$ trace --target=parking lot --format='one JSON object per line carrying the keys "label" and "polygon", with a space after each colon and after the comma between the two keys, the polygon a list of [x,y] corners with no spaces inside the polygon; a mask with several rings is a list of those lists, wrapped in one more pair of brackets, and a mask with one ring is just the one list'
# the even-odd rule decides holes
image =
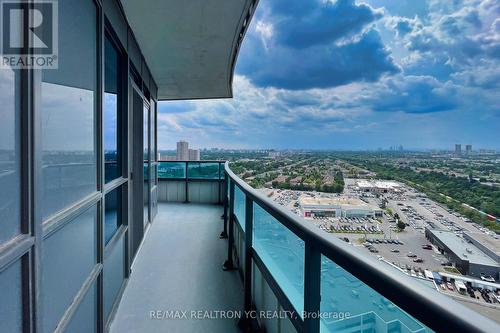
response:
{"label": "parking lot", "polygon": [[[473,223],[464,217],[450,211],[411,188],[402,184],[401,189],[398,193],[386,193],[381,195],[356,191],[354,179],[345,179],[346,185],[343,195],[358,198],[373,206],[384,207],[384,213],[382,217],[358,217],[354,218],[338,217],[317,217],[308,220],[319,228],[361,249],[368,254],[397,267],[403,272],[416,278],[424,279],[431,271],[444,272],[453,268],[444,255],[425,238],[425,227],[448,230],[453,232],[461,238],[464,231],[471,234],[483,244],[486,244],[496,252],[500,254],[500,241],[497,236],[486,229]],[[450,285],[445,281],[444,285],[437,284],[438,291],[455,298],[485,315],[498,321],[498,314],[500,310],[499,291],[489,291],[466,284],[466,290],[459,293],[452,280]],[[285,190],[265,189],[265,193],[277,203],[286,207],[296,214],[301,215],[298,199],[303,195],[314,197],[324,196],[329,197],[339,195],[314,192],[306,192]],[[398,230],[394,216],[396,212],[407,227],[402,231]]]}
{"label": "parking lot", "polygon": [[[361,247],[371,255],[380,257],[400,268],[409,274],[419,276],[419,272],[427,269],[433,271],[443,271],[445,266],[450,262],[432,245],[429,250],[422,247],[430,244],[425,237],[425,227],[437,228],[452,231],[459,235],[464,231],[479,235],[491,245],[498,247],[500,241],[496,237],[457,214],[450,212],[417,191],[402,184],[400,190],[396,193],[387,193],[380,195],[356,191],[355,179],[345,179],[346,185],[343,195],[359,198],[369,204],[375,206],[381,206],[384,199],[387,210],[381,218],[363,217],[354,218],[338,217],[318,217],[310,220],[318,227],[326,232],[332,233],[356,246]],[[288,208],[297,215],[301,215],[298,200],[301,195],[314,196],[337,196],[333,194],[327,194],[315,192],[306,192],[286,190],[273,190],[267,189],[266,192],[275,202]],[[397,213],[402,221],[408,226],[399,233],[394,218],[388,212]]]}

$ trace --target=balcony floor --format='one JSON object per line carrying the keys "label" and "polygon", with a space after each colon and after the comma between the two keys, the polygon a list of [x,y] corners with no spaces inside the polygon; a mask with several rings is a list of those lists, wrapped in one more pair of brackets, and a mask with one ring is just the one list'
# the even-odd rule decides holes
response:
{"label": "balcony floor", "polygon": [[[189,319],[191,310],[213,311],[218,310],[242,310],[243,302],[243,287],[237,271],[225,272],[220,269],[227,255],[227,240],[218,239],[222,226],[220,217],[222,211],[221,206],[197,204],[158,203],[158,216],[151,226],[137,255],[129,281],[110,328],[111,333],[134,332],[146,333],[154,332],[236,332],[237,319]],[[188,319],[150,319],[150,311],[187,311]]]}

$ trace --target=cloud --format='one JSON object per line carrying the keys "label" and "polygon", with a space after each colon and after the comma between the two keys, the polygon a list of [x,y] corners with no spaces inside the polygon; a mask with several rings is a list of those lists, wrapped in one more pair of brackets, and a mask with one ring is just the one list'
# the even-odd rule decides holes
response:
{"label": "cloud", "polygon": [[[173,147],[178,139],[188,139],[194,146],[203,147],[209,146],[251,148],[374,148],[400,144],[411,147],[446,148],[456,142],[466,142],[485,147],[498,147],[500,84],[499,60],[500,30],[500,2],[496,0],[464,0],[415,2],[399,0],[366,0],[371,6],[351,1],[313,0],[269,0],[261,3],[240,53],[234,80],[234,99],[161,103],[158,120],[160,148]],[[384,4],[383,10],[372,8]]]}
{"label": "cloud", "polygon": [[290,0],[284,2],[288,3],[296,1],[301,2],[309,2],[304,11],[304,7],[300,6],[295,10],[288,10],[284,16],[280,10],[282,1],[277,1],[271,2],[271,11],[276,14],[270,16],[277,23],[273,26],[276,30],[276,43],[296,49],[301,49],[317,45],[327,45],[337,40],[351,36],[361,32],[365,26],[383,16],[381,10],[376,10],[365,4],[355,4],[355,0],[319,1]]}
{"label": "cloud", "polygon": [[394,22],[393,29],[409,51],[421,54],[421,59],[431,57],[459,69],[462,66],[468,66],[474,63],[477,59],[488,58],[500,58],[500,35],[495,22],[500,12],[500,2],[493,3],[489,0],[470,0],[460,1],[456,0],[451,2],[431,1],[430,6],[434,11],[426,18],[415,18],[411,20],[403,17],[393,17],[390,21]]}
{"label": "cloud", "polygon": [[263,4],[262,12],[256,20],[256,25],[252,27],[244,42],[237,66],[237,73],[247,76],[255,84],[260,87],[272,87],[296,90],[334,87],[357,81],[377,81],[382,75],[398,73],[399,69],[394,63],[389,51],[383,44],[378,32],[369,25],[382,16],[382,10],[376,10],[365,4],[356,4],[353,0],[317,1],[289,0],[291,1],[270,1],[267,5]]}
{"label": "cloud", "polygon": [[267,50],[260,41],[249,39],[241,56],[238,73],[245,75],[255,84],[261,87],[272,87],[296,90],[335,87],[357,81],[375,81],[385,74],[397,73],[399,69],[393,62],[389,52],[382,43],[380,37],[376,31],[371,29],[352,42],[339,45],[315,46],[302,49],[294,49],[281,45],[269,46]]}
{"label": "cloud", "polygon": [[457,108],[456,87],[450,84],[444,84],[429,76],[409,76],[392,78],[380,84],[378,88],[373,91],[372,96],[364,100],[370,106],[373,111],[380,112],[400,112],[418,114],[449,111]]}

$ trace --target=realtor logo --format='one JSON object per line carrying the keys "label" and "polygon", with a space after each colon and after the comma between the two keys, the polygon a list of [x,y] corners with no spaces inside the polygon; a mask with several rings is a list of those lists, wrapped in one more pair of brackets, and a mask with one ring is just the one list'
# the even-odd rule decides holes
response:
{"label": "realtor logo", "polygon": [[43,0],[30,3],[24,0],[0,0],[0,54],[1,58],[0,67],[6,68],[21,69],[31,68],[40,69],[57,69],[58,63],[58,5],[57,0]]}

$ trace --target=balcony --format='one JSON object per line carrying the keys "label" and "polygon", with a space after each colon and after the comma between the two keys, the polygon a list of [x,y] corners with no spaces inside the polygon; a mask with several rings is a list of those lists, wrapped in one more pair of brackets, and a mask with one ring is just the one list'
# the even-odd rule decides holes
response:
{"label": "balcony", "polygon": [[[159,162],[159,214],[145,237],[132,268],[132,273],[111,325],[111,332],[131,331],[142,332],[166,331],[179,332],[235,332],[238,326],[246,331],[291,332],[352,332],[356,331],[389,332],[473,331],[498,332],[498,325],[419,282],[359,252],[355,248],[320,230],[276,204],[241,180],[232,172],[227,163],[213,162]],[[240,314],[241,318],[201,320],[193,318],[191,311],[210,311],[230,310]],[[165,318],[166,313],[152,314],[151,311],[188,311],[186,319]],[[272,311],[263,315],[261,311]]]}
{"label": "balcony", "polygon": [[[145,237],[132,268],[132,273],[111,327],[111,332],[235,332],[236,320],[223,319],[189,320],[190,311],[203,310],[243,311],[243,288],[238,272],[225,272],[219,268],[227,256],[227,242],[218,239],[222,224],[221,215],[223,211],[220,206],[207,204],[159,203],[157,217]],[[157,311],[187,311],[188,319],[175,320],[162,317]]]}

